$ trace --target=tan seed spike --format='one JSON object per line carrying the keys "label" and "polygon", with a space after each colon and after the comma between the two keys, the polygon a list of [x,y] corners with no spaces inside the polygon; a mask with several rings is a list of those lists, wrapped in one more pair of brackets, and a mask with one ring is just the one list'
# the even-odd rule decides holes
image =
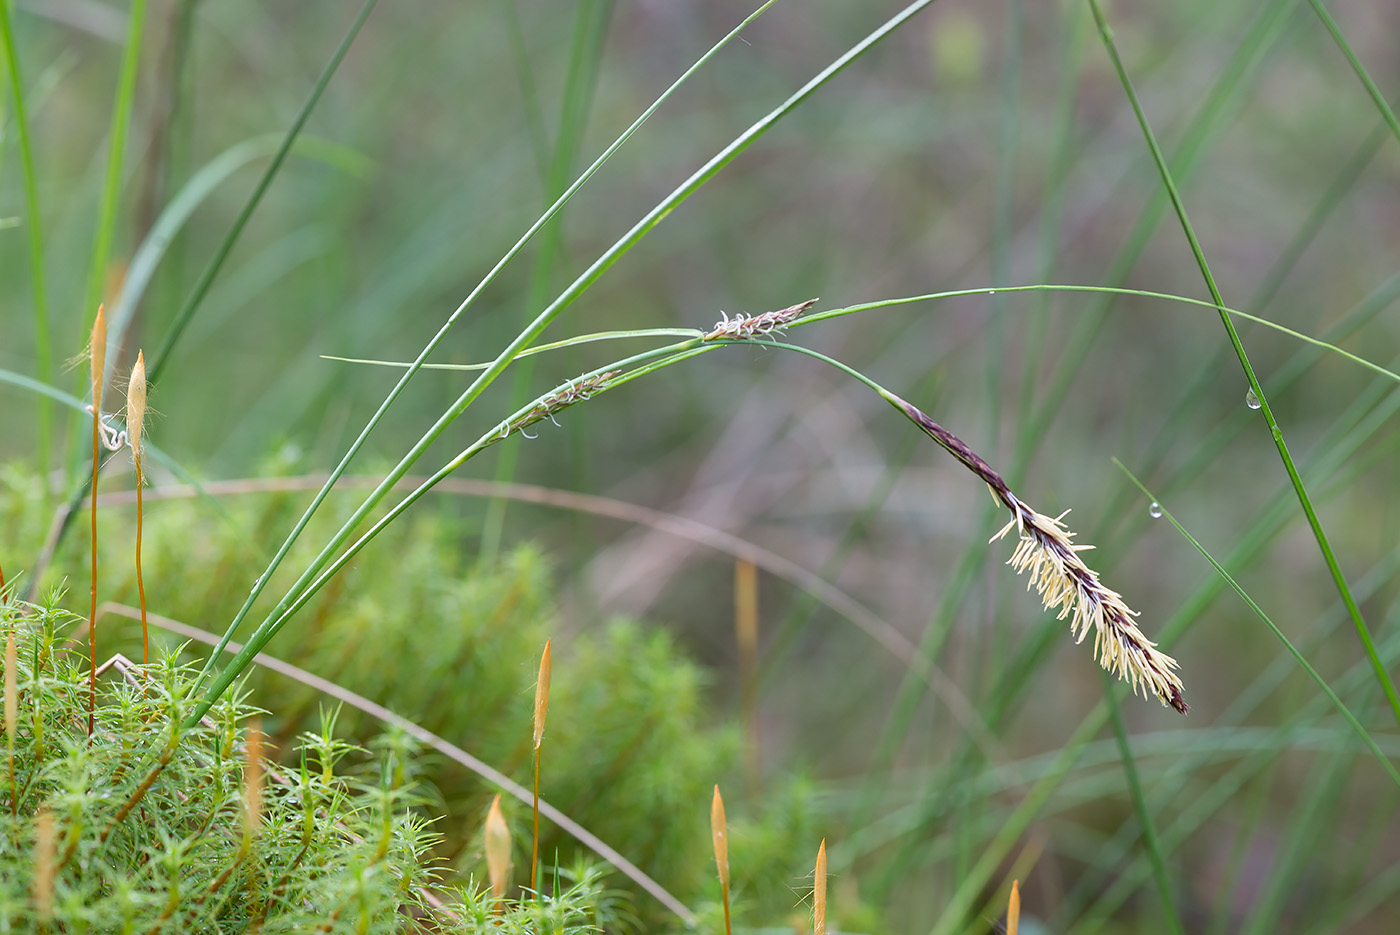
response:
{"label": "tan seed spike", "polygon": [[727,825],[723,801],[718,785],[715,785],[711,808],[711,824],[715,859],[720,880],[725,922],[726,935],[730,935],[731,930],[729,898],[730,877],[727,841]]}
{"label": "tan seed spike", "polygon": [[1020,907],[1020,898],[1018,881],[1013,881],[1008,905],[1006,931],[1008,935],[1018,935]]}
{"label": "tan seed spike", "polygon": [[7,742],[7,759],[10,788],[10,797],[12,817],[17,817],[18,807],[18,798],[15,771],[15,745],[17,730],[18,701],[17,696],[17,654],[14,633],[9,632],[6,639],[4,699],[4,720]]}
{"label": "tan seed spike", "polygon": [[541,658],[535,696],[533,731],[533,742],[536,749],[540,748],[543,737],[548,706],[548,698],[551,669],[551,641],[547,640]]}
{"label": "tan seed spike", "polygon": [[103,306],[99,305],[91,332],[89,350],[92,404],[95,411],[100,414],[103,391],[105,368],[105,357],[107,342],[107,329]]}
{"label": "tan seed spike", "polygon": [[511,854],[511,838],[509,829],[500,807],[501,797],[498,793],[491,804],[485,824],[485,850],[491,889],[495,899],[500,900],[504,898],[507,885]]}
{"label": "tan seed spike", "polygon": [[814,872],[813,914],[814,918],[814,935],[826,935],[827,885],[827,858],[824,838],[820,845]]}
{"label": "tan seed spike", "polygon": [[143,351],[139,350],[137,360],[133,367],[127,393],[127,408],[126,425],[130,447],[134,453],[140,454],[141,448],[141,436],[147,401],[147,385]]}
{"label": "tan seed spike", "polygon": [[243,775],[243,788],[244,848],[247,849],[260,828],[262,800],[263,768],[263,734],[260,727],[260,721],[254,720],[248,729],[245,745],[245,759]]}
{"label": "tan seed spike", "polygon": [[17,729],[17,654],[14,633],[7,633],[5,661],[4,712],[5,728],[11,752],[13,752],[15,733]]}
{"label": "tan seed spike", "polygon": [[52,920],[55,843],[55,831],[53,813],[45,808],[36,818],[36,838],[33,875],[31,890],[38,920],[42,924],[46,925]]}

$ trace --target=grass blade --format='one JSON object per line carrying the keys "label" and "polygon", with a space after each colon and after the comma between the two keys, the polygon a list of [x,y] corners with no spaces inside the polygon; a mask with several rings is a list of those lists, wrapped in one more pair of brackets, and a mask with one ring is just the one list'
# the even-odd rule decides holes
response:
{"label": "grass blade", "polygon": [[[1228,314],[1220,310],[1220,318],[1254,395],[1258,401],[1276,447],[1337,589],[1347,607],[1362,645],[1373,666],[1378,682],[1384,690],[1396,721],[1400,724],[1400,697],[1388,673],[1380,660],[1368,627],[1355,601],[1305,487],[1264,392],[1237,332]],[[1197,264],[1214,301],[1219,308],[1225,305],[1167,164],[1124,66],[1098,0],[1088,0],[1100,35],[1139,124],[1152,157]]]}

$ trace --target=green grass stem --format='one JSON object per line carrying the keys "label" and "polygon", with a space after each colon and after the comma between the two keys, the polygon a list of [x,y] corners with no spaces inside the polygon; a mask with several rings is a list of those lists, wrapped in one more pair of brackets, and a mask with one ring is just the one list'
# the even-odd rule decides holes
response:
{"label": "green grass stem", "polygon": [[[521,350],[533,343],[552,321],[673,210],[819,88],[880,41],[934,1],[916,0],[827,66],[790,97],[732,141],[653,208],[605,252],[503,349],[490,368],[479,376],[421,438],[352,515],[258,628],[280,626],[292,601],[349,538],[354,529],[414,462],[513,360]],[[413,375],[454,320],[524,244],[632,133],[679,85],[767,7],[766,3],[695,63],[644,115],[609,148],[522,238],[464,302],[422,352],[360,436],[327,482],[327,492],[391,401]],[[225,635],[230,638],[266,581],[325,495],[320,493],[258,583]],[[197,708],[197,718],[218,695],[206,695]],[[236,660],[232,665],[246,666],[247,660]],[[226,674],[219,681],[227,688]]]}
{"label": "green grass stem", "polygon": [[[0,0],[0,33],[10,86],[14,99],[14,121],[19,150],[26,205],[25,222],[28,234],[35,345],[36,371],[40,383],[49,384],[53,383],[54,367],[46,286],[42,216],[30,129],[25,103],[25,95],[8,1]],[[54,439],[53,408],[46,399],[41,399],[38,406],[39,432],[36,461],[40,475],[47,480]],[[44,490],[47,498],[49,489],[46,482]]]}
{"label": "green grass stem", "polygon": [[[1400,724],[1400,696],[1377,654],[1371,634],[1351,593],[1339,563],[1314,508],[1265,394],[1229,314],[1221,309],[1220,318],[1252,391],[1258,400],[1275,445],[1302,507],[1335,585],[1347,606],[1363,648],[1371,660],[1379,684],[1383,687],[1396,721]],[[1206,259],[1171,173],[1121,59],[1098,0],[1089,0],[1096,24],[1115,71],[1130,103],[1199,269],[1217,307],[1223,309],[1225,304]]]}

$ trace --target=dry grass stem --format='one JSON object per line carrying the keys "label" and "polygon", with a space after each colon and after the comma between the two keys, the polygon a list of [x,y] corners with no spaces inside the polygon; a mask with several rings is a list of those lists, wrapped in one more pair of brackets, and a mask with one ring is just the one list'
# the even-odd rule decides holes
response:
{"label": "dry grass stem", "polygon": [[722,311],[723,319],[715,324],[711,331],[705,334],[702,340],[707,341],[724,339],[733,340],[752,339],[768,335],[784,329],[805,311],[819,301],[815,298],[781,310],[771,311],[751,316],[741,312],[732,318]]}
{"label": "dry grass stem", "polygon": [[1008,904],[1006,927],[1007,935],[1017,935],[1019,926],[1020,904],[1019,884],[1014,879],[1010,894]]}
{"label": "dry grass stem", "polygon": [[827,889],[827,858],[824,838],[820,845],[816,861],[814,874],[813,911],[814,935],[826,935]]}
{"label": "dry grass stem", "polygon": [[725,924],[726,935],[731,935],[730,906],[729,902],[730,880],[727,840],[727,825],[723,801],[718,785],[715,785],[711,808],[711,825],[715,858],[720,882]]}
{"label": "dry grass stem", "polygon": [[[500,806],[501,796],[497,794],[492,803],[485,822],[485,852],[491,889],[495,900],[500,901],[505,897],[510,865],[511,847],[511,835]],[[501,908],[498,904],[497,911]]]}
{"label": "dry grass stem", "polygon": [[760,795],[761,775],[761,752],[758,713],[758,581],[756,564],[746,559],[741,559],[735,562],[734,592],[736,639],[738,651],[741,689],[741,706],[745,735],[745,757],[747,792],[752,801]]}
{"label": "dry grass stem", "polygon": [[1065,514],[1053,518],[1037,512],[1016,497],[998,473],[964,443],[911,404],[890,393],[888,399],[927,434],[987,484],[994,497],[1011,512],[1010,521],[993,537],[992,542],[1017,529],[1019,541],[1009,564],[1019,572],[1029,572],[1028,588],[1033,586],[1041,596],[1045,608],[1058,611],[1058,619],[1071,618],[1071,633],[1081,643],[1091,629],[1095,632],[1094,654],[1103,667],[1131,684],[1135,694],[1140,687],[1182,714],[1188,711],[1175,659],[1159,651],[1134,623],[1135,612],[1128,607],[1119,594],[1100,583],[1097,573],[1087,566],[1079,555],[1093,546],[1072,544],[1073,535],[1060,521]]}
{"label": "dry grass stem", "polygon": [[143,512],[142,429],[146,411],[147,383],[143,352],[138,349],[138,358],[132,370],[127,395],[127,424],[128,442],[132,451],[135,472],[136,494],[136,526],[135,565],[139,602],[142,613],[143,663],[149,666],[149,645],[142,563]]}

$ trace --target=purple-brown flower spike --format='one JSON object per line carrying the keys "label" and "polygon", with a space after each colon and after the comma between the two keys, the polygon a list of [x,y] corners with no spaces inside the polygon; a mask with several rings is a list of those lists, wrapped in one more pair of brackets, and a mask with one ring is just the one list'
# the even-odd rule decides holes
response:
{"label": "purple-brown flower spike", "polygon": [[1017,498],[1001,476],[963,442],[910,403],[890,393],[885,398],[988,485],[994,497],[1011,512],[1011,519],[991,540],[999,539],[1016,528],[1019,540],[1009,564],[1019,572],[1029,572],[1028,588],[1033,586],[1040,595],[1046,609],[1058,610],[1058,619],[1071,618],[1071,632],[1080,643],[1092,628],[1095,633],[1094,653],[1101,666],[1131,684],[1135,694],[1140,686],[1183,715],[1189,710],[1183,696],[1183,683],[1176,673],[1178,662],[1158,650],[1132,620],[1138,614],[1129,608],[1118,593],[1104,586],[1078,554],[1094,547],[1072,544],[1073,534],[1061,522],[1064,514],[1053,518],[1037,512]]}

